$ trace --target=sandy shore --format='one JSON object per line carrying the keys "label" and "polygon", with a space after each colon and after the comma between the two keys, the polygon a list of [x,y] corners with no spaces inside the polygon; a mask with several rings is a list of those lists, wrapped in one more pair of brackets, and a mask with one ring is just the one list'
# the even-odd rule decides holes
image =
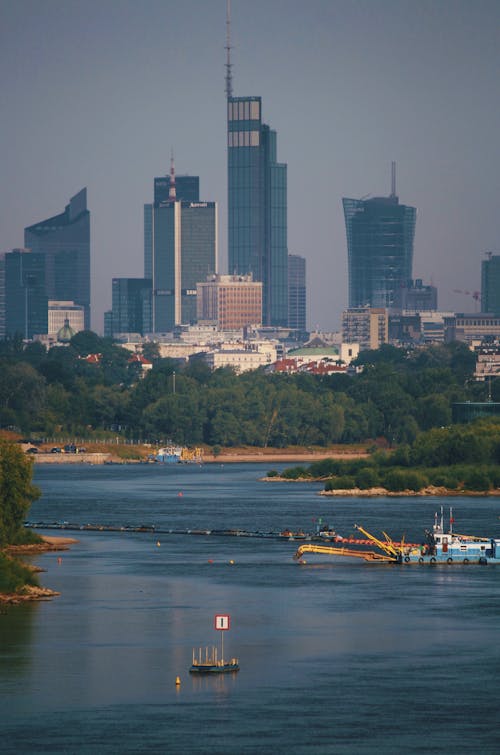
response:
{"label": "sandy shore", "polygon": [[216,456],[206,454],[203,459],[203,463],[271,463],[275,462],[280,463],[292,463],[309,464],[313,462],[330,458],[347,460],[351,459],[362,458],[370,455],[364,452],[314,451],[280,452],[273,449],[268,449],[252,452],[231,451],[224,452]]}

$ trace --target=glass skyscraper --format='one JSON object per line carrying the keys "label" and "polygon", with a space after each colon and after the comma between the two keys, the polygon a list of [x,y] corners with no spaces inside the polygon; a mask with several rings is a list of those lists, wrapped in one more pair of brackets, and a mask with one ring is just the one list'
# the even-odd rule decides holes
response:
{"label": "glass skyscraper", "polygon": [[46,254],[33,252],[28,249],[16,249],[5,254],[4,259],[5,291],[5,335],[12,336],[19,334],[26,340],[30,339],[35,335],[48,333],[48,298],[46,292]]}
{"label": "glass skyscraper", "polygon": [[125,333],[137,333],[144,335],[152,331],[151,316],[151,280],[136,278],[112,278],[112,334]]}
{"label": "glass skyscraper", "polygon": [[34,252],[45,254],[46,280],[46,292],[49,299],[56,300],[70,300],[84,307],[86,329],[90,329],[90,214],[87,208],[86,187],[70,199],[63,213],[25,228],[24,235],[24,244]]}
{"label": "glass skyscraper", "polygon": [[481,312],[488,313],[500,314],[500,256],[488,253],[486,259],[481,262]]}
{"label": "glass skyscraper", "polygon": [[[152,333],[170,333],[178,325],[195,323],[197,315],[197,283],[206,280],[207,274],[217,273],[217,203],[198,200],[199,187],[192,179],[197,177],[179,177],[179,189],[176,176],[171,176],[175,179],[170,178],[168,197],[155,180],[155,202],[144,205],[144,262],[145,278],[152,280]],[[180,199],[183,195],[194,199]]]}
{"label": "glass skyscraper", "polygon": [[361,307],[365,306],[389,308],[394,304],[398,288],[412,278],[413,247],[416,217],[416,208],[400,204],[397,196],[392,192],[389,197],[376,197],[364,200],[344,198],[343,203],[347,239],[348,257],[349,307]]}
{"label": "glass skyscraper", "polygon": [[301,333],[305,333],[306,329],[306,260],[302,256],[289,254],[288,259],[289,317],[289,327],[297,330]]}
{"label": "glass skyscraper", "polygon": [[228,152],[228,274],[253,275],[253,279],[263,283],[263,325],[288,326],[288,283],[287,218],[287,165],[277,162],[277,133],[262,122],[262,105],[260,97],[227,97]]}

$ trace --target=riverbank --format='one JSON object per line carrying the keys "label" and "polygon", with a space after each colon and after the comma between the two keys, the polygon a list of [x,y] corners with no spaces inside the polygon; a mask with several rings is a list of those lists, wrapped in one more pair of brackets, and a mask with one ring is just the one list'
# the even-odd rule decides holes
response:
{"label": "riverbank", "polygon": [[[418,491],[413,490],[391,491],[382,487],[376,487],[365,489],[358,488],[323,490],[319,491],[318,495],[324,496],[361,498],[374,497],[446,497],[453,496],[476,497],[500,497],[500,489],[497,488],[485,491],[481,491],[449,489],[441,486],[428,486]],[[303,483],[322,482],[325,480],[319,479],[303,478],[291,479],[278,476],[260,478],[265,482],[301,482]]]}
{"label": "riverbank", "polygon": [[[369,455],[365,447],[342,447],[336,446],[325,449],[295,447],[282,449],[266,448],[226,448],[214,453],[212,449],[204,448],[202,456],[202,463],[292,463],[308,464],[329,458],[348,460],[364,458]],[[43,449],[32,455],[35,464],[89,464],[94,465],[111,464],[127,464],[148,463],[152,451],[151,447],[133,447],[138,458],[127,458],[121,453],[114,450],[112,446],[104,450],[85,452],[75,454],[63,453],[52,453]]]}
{"label": "riverbank", "polygon": [[[68,550],[70,545],[78,542],[75,538],[66,537],[40,536],[44,542],[40,543],[12,546],[8,546],[3,549],[5,554],[11,557],[15,557],[23,555],[33,555],[38,553]],[[0,605],[13,605],[27,602],[48,600],[52,598],[60,595],[60,593],[45,587],[37,585],[30,585],[26,584],[17,591],[9,593],[0,593]],[[42,570],[36,567],[29,567],[33,572]]]}

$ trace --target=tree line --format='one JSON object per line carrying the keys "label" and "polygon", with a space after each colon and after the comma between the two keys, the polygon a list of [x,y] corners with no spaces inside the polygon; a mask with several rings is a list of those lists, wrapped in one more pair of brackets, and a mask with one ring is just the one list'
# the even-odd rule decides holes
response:
{"label": "tree line", "polygon": [[[452,402],[484,398],[485,386],[471,380],[475,364],[474,354],[462,343],[438,345],[412,351],[385,346],[376,351],[363,352],[357,360],[364,370],[358,375],[316,376],[304,373],[287,375],[255,371],[237,375],[229,367],[212,371],[199,359],[186,363],[160,358],[156,344],[145,345],[146,354],[154,366],[143,378],[139,364],[130,360],[131,352],[89,331],[76,334],[68,347],[57,346],[47,350],[41,343],[23,344],[21,340],[0,341],[0,427],[18,428],[22,433],[87,437],[111,432],[139,440],[167,439],[186,445],[282,447],[356,443],[383,437],[390,444],[412,443],[420,431],[450,425]],[[100,354],[98,363],[87,362],[88,354]],[[498,387],[493,383],[494,397]]]}
{"label": "tree line", "polygon": [[[469,425],[455,425],[450,427],[434,428],[420,433],[411,444],[402,444],[395,450],[377,450],[368,457],[351,460],[327,459],[315,462],[306,467],[298,466],[287,469],[280,475],[286,479],[294,480],[301,479],[325,479],[325,490],[350,490],[356,488],[362,490],[380,487],[392,492],[411,491],[417,492],[432,486],[458,492],[471,491],[487,491],[500,488],[500,419],[481,419]],[[276,471],[271,471],[269,476],[277,476]]]}

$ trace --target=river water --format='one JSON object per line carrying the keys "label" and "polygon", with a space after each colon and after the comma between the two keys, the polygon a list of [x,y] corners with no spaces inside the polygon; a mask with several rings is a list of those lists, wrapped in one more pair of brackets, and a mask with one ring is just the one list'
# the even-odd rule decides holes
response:
{"label": "river water", "polygon": [[[298,543],[264,538],[93,531],[81,531],[69,552],[39,555],[34,561],[46,570],[40,581],[62,594],[49,602],[3,608],[0,617],[0,745],[2,753],[319,753],[450,753],[499,752],[500,655],[498,637],[500,613],[500,568],[493,566],[412,567],[331,561],[310,555],[302,567],[291,559]],[[317,496],[320,484],[259,482],[269,467],[252,464],[207,466],[36,466],[35,481],[44,493],[30,513],[30,520],[127,525],[153,524],[164,529],[314,530],[319,517],[345,536],[353,532],[353,523],[418,542],[440,505],[453,505],[456,531],[500,537],[500,502],[498,498],[440,499],[406,498],[346,499]],[[224,634],[224,656],[239,656],[241,671],[234,675],[199,678],[189,675],[193,647],[221,644],[221,634],[212,628],[216,613],[231,615],[231,629]]]}

